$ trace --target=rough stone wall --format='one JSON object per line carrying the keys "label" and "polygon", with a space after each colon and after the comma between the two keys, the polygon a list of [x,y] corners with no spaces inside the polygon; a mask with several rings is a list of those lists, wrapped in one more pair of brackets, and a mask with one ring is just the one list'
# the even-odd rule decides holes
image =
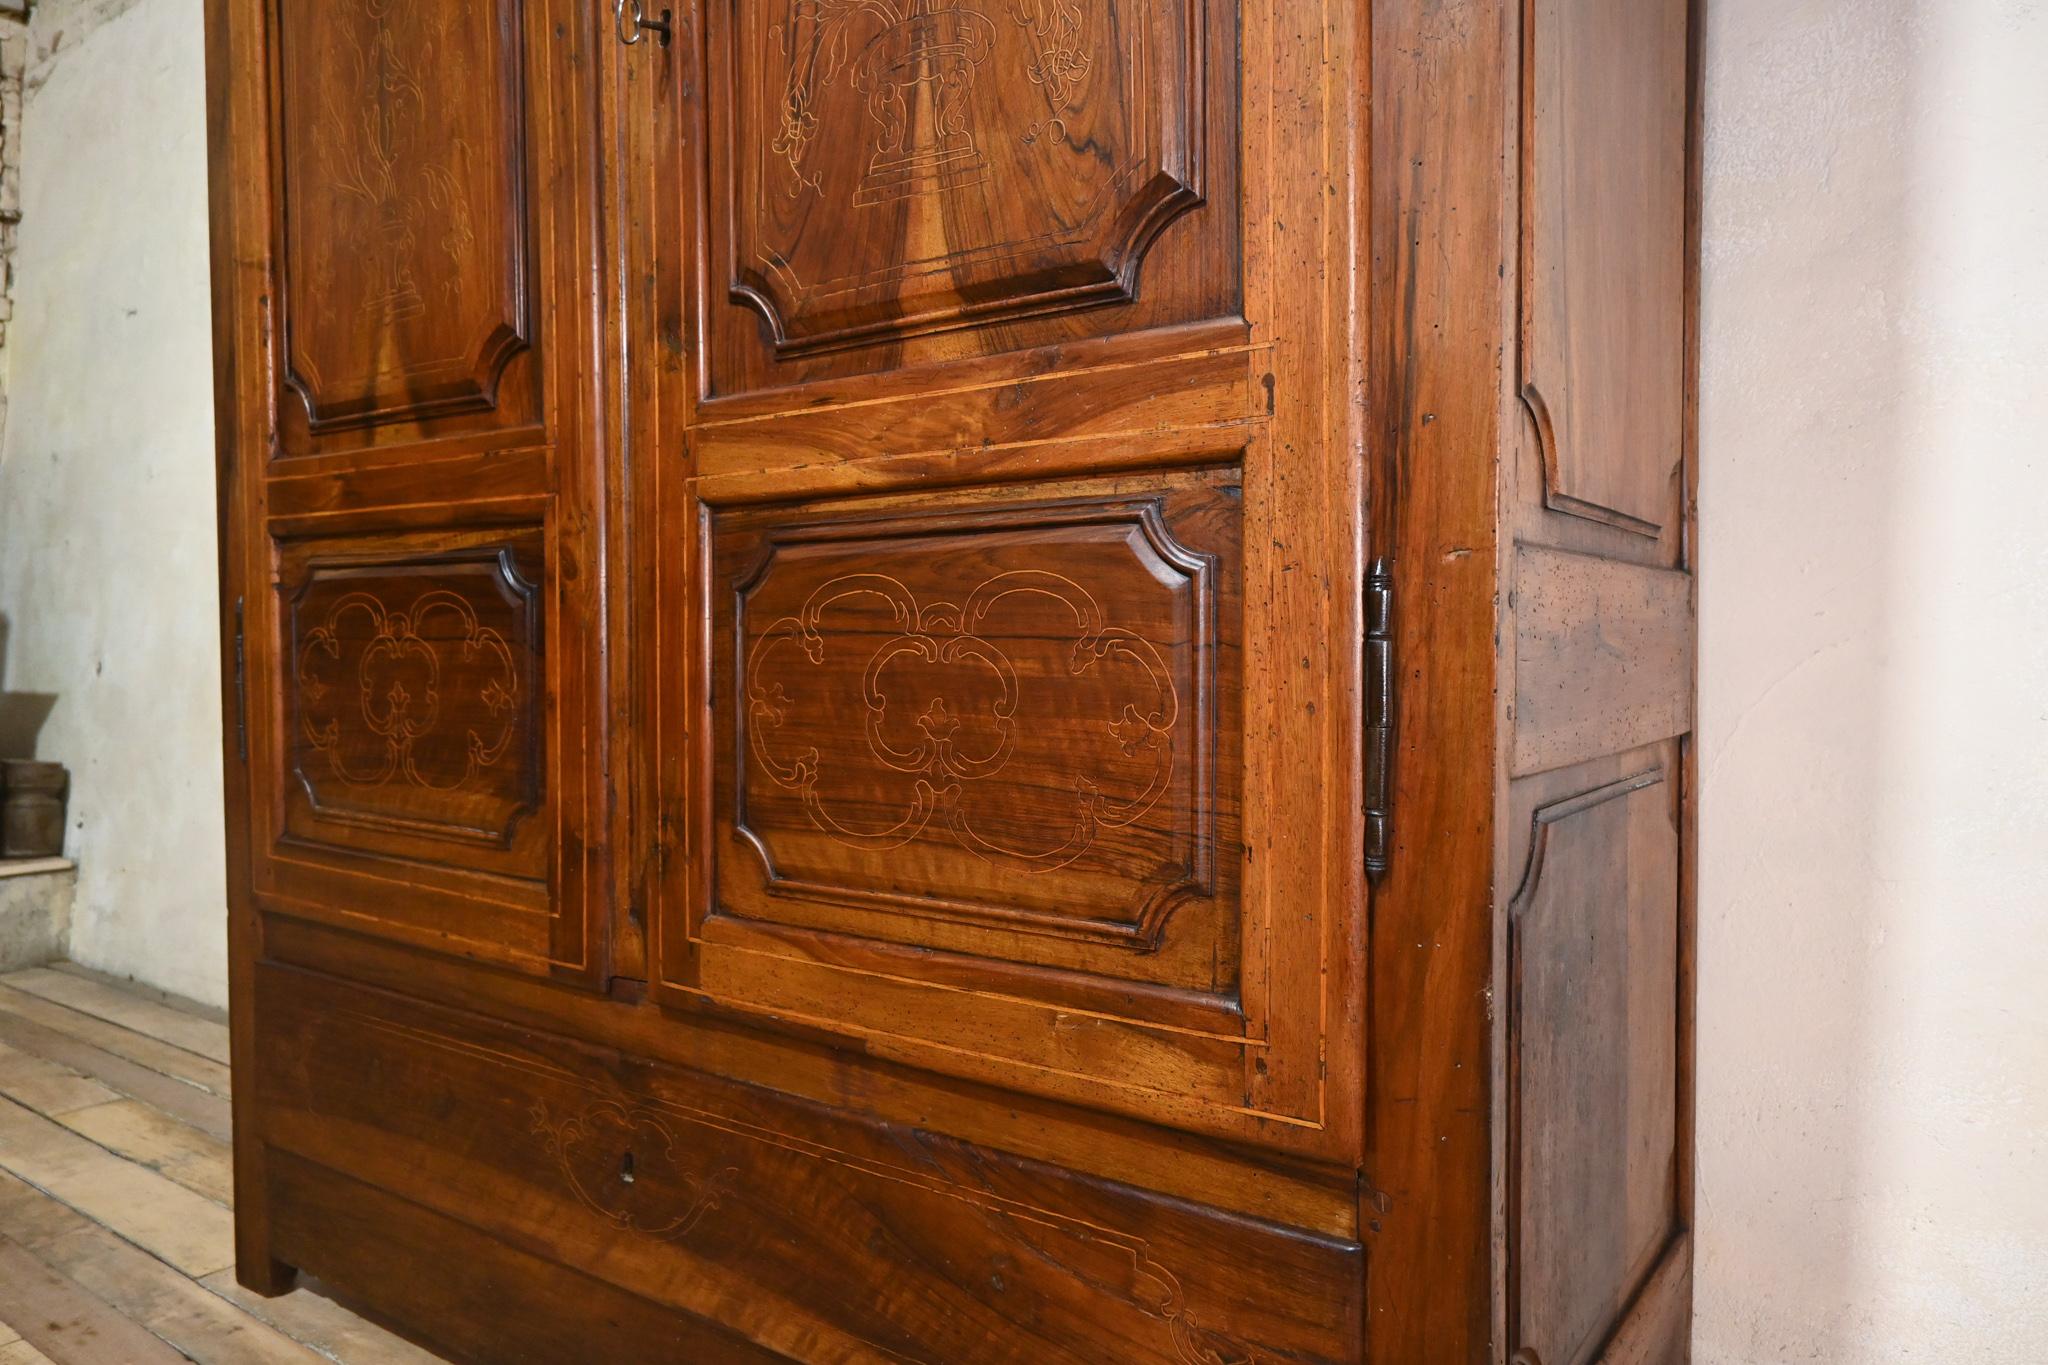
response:
{"label": "rough stone wall", "polygon": [[20,213],[20,170],[23,85],[29,45],[27,0],[0,0],[0,430],[4,430],[7,408],[6,357],[13,296],[13,258]]}

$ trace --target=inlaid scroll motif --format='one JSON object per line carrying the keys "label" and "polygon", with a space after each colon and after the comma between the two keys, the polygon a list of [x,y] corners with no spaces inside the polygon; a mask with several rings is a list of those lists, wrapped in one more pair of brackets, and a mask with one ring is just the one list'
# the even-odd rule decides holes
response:
{"label": "inlaid scroll motif", "polygon": [[[521,671],[511,646],[499,632],[482,625],[470,603],[455,592],[436,590],[422,594],[405,610],[394,610],[373,593],[355,590],[335,600],[320,625],[303,635],[296,666],[301,725],[306,742],[341,782],[358,788],[403,783],[433,791],[453,792],[465,788],[505,757],[521,727]],[[485,718],[486,725],[466,727],[465,765],[451,775],[444,767],[419,761],[421,745],[440,731],[451,688],[460,690],[465,715]],[[362,730],[375,738],[375,760],[363,762]]]}
{"label": "inlaid scroll motif", "polygon": [[[1110,625],[1096,598],[1068,577],[1046,571],[1018,570],[989,577],[957,604],[921,604],[902,582],[882,574],[849,574],[821,584],[798,614],[779,619],[757,638],[749,654],[745,692],[751,751],[772,781],[798,795],[816,827],[843,845],[877,851],[900,847],[939,827],[984,861],[1045,873],[1071,865],[1092,848],[1102,830],[1128,827],[1145,817],[1168,789],[1175,761],[1173,737],[1181,706],[1170,669],[1150,641]],[[1018,667],[985,629],[1000,604],[1019,597],[1050,599],[1071,613],[1070,633],[1060,639],[1067,679],[1112,672],[1119,683],[1112,711],[1088,724],[1126,759],[1149,759],[1149,780],[1133,796],[1111,796],[1090,773],[1086,752],[1074,754],[1070,824],[1031,845],[978,828],[968,792],[1004,772],[1016,746],[1023,682]],[[866,747],[885,769],[914,778],[909,806],[887,828],[866,828],[836,808],[825,758],[816,746],[785,753],[776,738],[806,694],[805,668],[823,666],[829,649],[859,648],[867,638],[853,620],[844,635],[829,640],[823,623],[853,603],[883,606],[897,633],[880,644],[866,663],[860,695]],[[931,700],[910,717],[898,699],[907,693]]]}
{"label": "inlaid scroll motif", "polygon": [[441,110],[428,83],[438,57],[441,15],[404,0],[360,0],[367,25],[337,26],[345,40],[338,55],[350,77],[346,85],[328,85],[318,147],[331,185],[338,193],[361,202],[375,216],[376,233],[362,248],[378,270],[377,284],[361,301],[363,312],[395,321],[413,320],[428,312],[421,266],[438,261],[433,285],[451,306],[457,303],[476,237],[469,204],[475,192],[474,150],[464,138],[446,138],[436,123]]}
{"label": "inlaid scroll motif", "polygon": [[1090,1229],[1087,1236],[1076,1236],[1074,1230],[1009,1207],[987,1206],[990,1219],[1037,1256],[1100,1293],[1125,1302],[1164,1324],[1176,1359],[1184,1365],[1269,1365],[1273,1357],[1231,1336],[1203,1327],[1191,1310],[1179,1276],[1153,1258],[1150,1244],[1106,1229]]}
{"label": "inlaid scroll motif", "polygon": [[737,1167],[724,1167],[703,1174],[687,1166],[674,1129],[658,1113],[604,1100],[575,1115],[557,1119],[543,1102],[531,1109],[533,1127],[577,1199],[619,1229],[666,1241],[682,1239],[733,1193]]}

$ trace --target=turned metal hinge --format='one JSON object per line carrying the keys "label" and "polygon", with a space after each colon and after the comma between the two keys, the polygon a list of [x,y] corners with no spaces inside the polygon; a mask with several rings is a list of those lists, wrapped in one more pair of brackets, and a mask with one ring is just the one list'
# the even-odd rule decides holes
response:
{"label": "turned metal hinge", "polygon": [[247,732],[246,662],[244,624],[244,599],[238,597],[235,607],[234,673],[237,749],[238,759],[246,764],[248,757]]}
{"label": "turned metal hinge", "polygon": [[1365,590],[1365,811],[1365,867],[1369,878],[1376,881],[1388,871],[1391,853],[1392,766],[1395,737],[1395,696],[1394,642],[1392,618],[1394,591],[1391,560],[1383,558],[1373,562]]}

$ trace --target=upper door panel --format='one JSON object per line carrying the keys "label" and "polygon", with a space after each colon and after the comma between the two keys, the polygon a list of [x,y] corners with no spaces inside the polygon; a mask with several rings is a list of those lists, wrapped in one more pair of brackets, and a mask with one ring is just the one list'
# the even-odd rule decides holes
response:
{"label": "upper door panel", "polygon": [[907,0],[780,7],[771,0],[742,0],[732,32],[734,197],[731,267],[738,297],[762,313],[782,357],[1130,297],[1138,255],[1157,228],[1200,198],[1202,61],[1182,2],[1039,0],[947,9]]}
{"label": "upper door panel", "polygon": [[[1209,22],[1207,0],[744,0],[706,7],[708,234],[714,285],[707,293],[706,393],[728,395],[828,376],[876,373],[911,360],[941,359],[1238,312],[1234,215],[1212,214],[1175,232],[1175,246],[1152,259],[1153,240],[1212,193],[1232,201],[1234,155],[1207,156],[1209,143],[1231,139],[1232,25]],[[1140,298],[1146,305],[1111,319],[1075,315]]]}
{"label": "upper door panel", "polygon": [[[351,0],[279,0],[277,11],[276,176],[282,286],[279,314],[285,354],[278,374],[281,454],[300,455],[434,435],[496,431],[534,423],[540,399],[532,280],[539,224],[530,190],[536,107],[528,100],[527,0],[493,0],[477,5]],[[387,435],[377,430],[396,424],[414,429]]]}

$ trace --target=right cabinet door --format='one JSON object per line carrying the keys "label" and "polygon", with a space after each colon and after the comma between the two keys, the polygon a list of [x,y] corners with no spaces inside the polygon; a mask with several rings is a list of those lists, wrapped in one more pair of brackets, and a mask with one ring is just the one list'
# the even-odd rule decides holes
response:
{"label": "right cabinet door", "polygon": [[850,1049],[1000,1086],[1331,1157],[1355,1154],[1361,1087],[1360,595],[1364,545],[1354,335],[1360,283],[1351,210],[1360,173],[1355,84],[1329,78],[1351,64],[1353,5],[1239,6],[1216,0],[731,0],[679,12],[671,46],[644,53],[653,81],[651,342],[660,370],[638,459],[658,524],[636,541],[653,604],[651,801],[661,852],[649,975],[674,1014],[822,1035]]}

